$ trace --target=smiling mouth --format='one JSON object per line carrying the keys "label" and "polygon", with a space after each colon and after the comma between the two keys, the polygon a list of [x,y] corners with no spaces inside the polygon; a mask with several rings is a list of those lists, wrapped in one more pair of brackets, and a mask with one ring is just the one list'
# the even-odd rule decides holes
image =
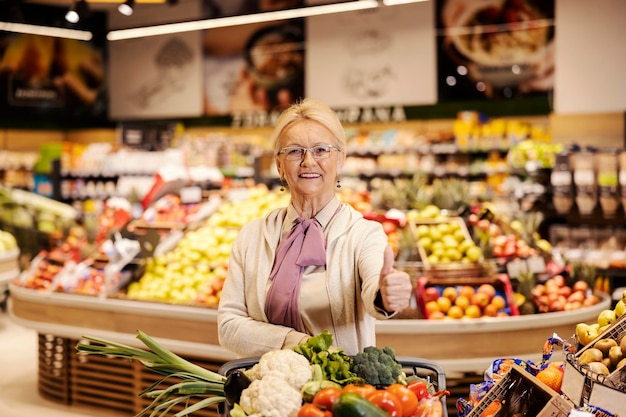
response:
{"label": "smiling mouth", "polygon": [[300,178],[309,179],[313,179],[321,177],[321,175],[313,173],[305,173],[299,175]]}

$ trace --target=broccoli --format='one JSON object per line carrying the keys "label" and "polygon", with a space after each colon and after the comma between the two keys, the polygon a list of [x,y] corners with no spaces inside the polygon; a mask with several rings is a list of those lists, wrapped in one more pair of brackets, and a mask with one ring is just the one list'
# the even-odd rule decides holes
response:
{"label": "broccoli", "polygon": [[395,353],[392,347],[379,348],[372,346],[364,348],[363,352],[358,353],[354,356],[351,371],[353,372],[370,384],[376,386],[387,386],[397,382],[403,383],[406,382],[406,376],[401,364],[396,360]]}

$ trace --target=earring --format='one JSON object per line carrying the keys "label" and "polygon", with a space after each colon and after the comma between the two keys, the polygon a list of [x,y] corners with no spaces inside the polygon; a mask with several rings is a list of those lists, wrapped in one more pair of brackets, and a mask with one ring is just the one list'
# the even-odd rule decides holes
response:
{"label": "earring", "polygon": [[341,188],[340,179],[337,179],[337,183],[336,187],[339,189]]}
{"label": "earring", "polygon": [[285,191],[284,180],[283,178],[280,178],[280,182],[281,184],[279,189],[282,193],[283,192]]}

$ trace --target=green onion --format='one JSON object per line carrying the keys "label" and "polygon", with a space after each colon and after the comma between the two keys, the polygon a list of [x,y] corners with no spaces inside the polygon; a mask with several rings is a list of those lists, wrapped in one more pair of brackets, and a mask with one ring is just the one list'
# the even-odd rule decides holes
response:
{"label": "green onion", "polygon": [[[147,346],[149,350],[142,349],[92,336],[82,336],[85,340],[92,343],[77,343],[76,348],[79,355],[99,355],[136,360],[163,377],[141,392],[138,396],[145,396],[154,400],[136,416],[141,417],[150,411],[150,417],[158,416],[163,417],[167,415],[175,405],[181,404],[185,406],[183,410],[175,414],[175,417],[181,417],[205,407],[225,401],[224,386],[226,377],[218,373],[196,365],[169,351],[145,333],[139,330],[136,337]],[[183,381],[171,385],[164,389],[155,388],[170,378],[177,378]],[[189,401],[194,397],[204,397],[195,404],[189,406]]]}

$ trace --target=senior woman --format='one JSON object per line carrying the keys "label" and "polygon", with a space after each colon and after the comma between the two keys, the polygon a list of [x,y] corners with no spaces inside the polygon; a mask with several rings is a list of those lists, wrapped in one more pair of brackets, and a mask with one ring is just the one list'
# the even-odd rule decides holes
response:
{"label": "senior woman", "polygon": [[340,203],[336,195],[340,171],[345,160],[345,132],[337,116],[327,105],[312,99],[305,99],[290,106],[278,118],[272,137],[274,145],[276,167],[282,183],[288,188],[291,197],[289,206],[275,210],[262,218],[251,221],[242,228],[233,246],[229,262],[228,274],[223,287],[217,318],[220,345],[240,356],[259,356],[268,351],[292,347],[327,329],[332,333],[334,345],[341,347],[348,355],[354,355],[368,346],[375,346],[375,320],[391,317],[408,306],[412,288],[408,274],[393,268],[394,257],[382,227],[378,222],[368,220],[349,205]]}

